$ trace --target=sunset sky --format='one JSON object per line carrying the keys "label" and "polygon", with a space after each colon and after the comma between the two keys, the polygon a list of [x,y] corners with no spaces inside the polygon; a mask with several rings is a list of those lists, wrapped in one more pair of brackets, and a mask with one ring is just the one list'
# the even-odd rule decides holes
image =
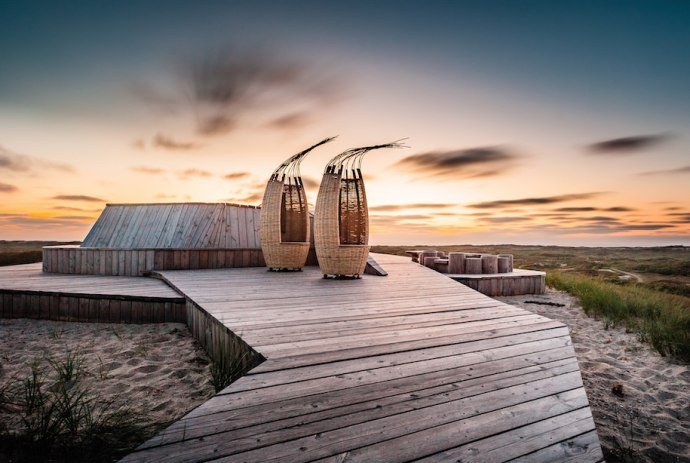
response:
{"label": "sunset sky", "polygon": [[302,165],[313,204],[324,163],[343,149],[407,138],[408,149],[372,152],[364,161],[374,244],[474,244],[645,245],[690,244],[690,2],[581,1],[335,2],[186,2],[180,1],[46,2],[0,1],[0,239],[81,240],[106,203],[199,201],[259,204],[267,176],[282,160],[325,137],[339,135],[336,141],[312,152]]}

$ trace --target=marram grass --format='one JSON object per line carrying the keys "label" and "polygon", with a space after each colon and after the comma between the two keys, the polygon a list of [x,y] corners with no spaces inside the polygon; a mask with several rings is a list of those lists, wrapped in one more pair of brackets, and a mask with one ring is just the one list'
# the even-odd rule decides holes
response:
{"label": "marram grass", "polygon": [[576,274],[553,272],[548,272],[546,279],[548,285],[557,289],[566,291],[579,299],[587,315],[603,319],[606,326],[623,325],[628,331],[635,332],[644,341],[650,343],[661,355],[668,355],[684,362],[690,362],[690,298],[664,293],[632,284],[620,285],[603,281],[599,279]]}

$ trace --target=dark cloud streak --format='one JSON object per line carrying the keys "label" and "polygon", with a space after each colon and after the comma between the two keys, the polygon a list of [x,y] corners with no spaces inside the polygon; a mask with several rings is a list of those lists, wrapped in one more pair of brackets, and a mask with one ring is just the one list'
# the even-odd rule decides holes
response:
{"label": "dark cloud streak", "polygon": [[16,186],[0,182],[0,193],[12,193],[18,191],[18,189]]}
{"label": "dark cloud streak", "polygon": [[663,142],[670,138],[670,134],[657,134],[653,135],[644,135],[624,137],[606,140],[590,144],[588,147],[590,154],[603,155],[622,155],[629,154],[640,151]]}
{"label": "dark cloud streak", "polygon": [[510,200],[502,200],[476,203],[468,205],[469,208],[484,209],[494,209],[518,205],[543,205],[578,200],[588,199],[605,194],[602,192],[590,192],[592,193],[570,194],[556,196],[544,197],[525,198]]}
{"label": "dark cloud streak", "polygon": [[509,170],[514,166],[518,156],[498,147],[479,147],[475,148],[447,151],[435,151],[417,154],[406,157],[396,163],[396,167],[409,172],[418,173],[427,176],[441,178],[479,178],[497,176]]}
{"label": "dark cloud streak", "polygon": [[104,199],[96,197],[84,195],[57,195],[52,197],[52,199],[57,200],[71,201],[92,202],[107,202]]}

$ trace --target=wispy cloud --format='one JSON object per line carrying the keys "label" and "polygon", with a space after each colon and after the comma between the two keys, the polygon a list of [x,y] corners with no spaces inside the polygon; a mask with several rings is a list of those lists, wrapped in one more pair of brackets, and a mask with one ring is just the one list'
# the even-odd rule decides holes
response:
{"label": "wispy cloud", "polygon": [[591,154],[604,155],[620,155],[629,154],[640,151],[663,142],[670,138],[670,134],[655,134],[653,135],[644,135],[632,136],[610,139],[597,142],[588,145],[588,149]]}
{"label": "wispy cloud", "polygon": [[447,179],[476,178],[495,176],[502,174],[514,167],[518,156],[498,147],[481,147],[477,148],[447,151],[433,151],[409,156],[399,161],[396,166],[402,170],[438,178]]}
{"label": "wispy cloud", "polygon": [[18,189],[16,186],[0,182],[0,193],[12,193],[18,191]]}
{"label": "wispy cloud", "polygon": [[129,169],[133,172],[139,173],[143,174],[154,175],[162,174],[166,172],[165,169],[160,168],[156,167],[142,166],[134,166]]}
{"label": "wispy cloud", "polygon": [[131,95],[135,97],[140,102],[159,114],[166,115],[173,115],[179,112],[181,104],[169,91],[165,91],[146,82],[140,81],[130,82],[127,87]]}
{"label": "wispy cloud", "polygon": [[[228,48],[222,50],[196,54],[183,63],[183,79],[189,84],[195,112],[198,117],[197,131],[206,137],[231,132],[247,113],[262,107],[293,107],[298,102],[312,111],[337,99],[342,84],[340,80],[309,63],[287,58],[284,53],[278,54],[260,50],[243,50]],[[271,127],[280,129],[291,128],[304,123],[308,117],[308,111],[292,112],[268,122]]]}
{"label": "wispy cloud", "polygon": [[509,200],[502,200],[476,203],[468,205],[469,208],[486,209],[493,209],[519,205],[523,205],[527,206],[532,205],[543,205],[578,200],[590,199],[605,194],[602,192],[589,192],[591,193],[570,194],[545,197],[541,197],[525,198]]}
{"label": "wispy cloud", "polygon": [[90,202],[100,202],[102,203],[107,201],[98,197],[83,195],[57,195],[52,197],[52,199],[57,200],[71,201]]}
{"label": "wispy cloud", "polygon": [[266,126],[273,129],[286,130],[292,130],[302,128],[310,124],[312,120],[310,115],[305,111],[296,111],[273,119],[266,123]]}
{"label": "wispy cloud", "polygon": [[671,169],[651,171],[643,172],[637,175],[645,176],[662,175],[673,175],[686,174],[690,174],[690,164],[689,166],[685,166]]}
{"label": "wispy cloud", "polygon": [[43,217],[35,216],[28,214],[0,214],[0,225],[4,227],[17,227],[33,229],[38,229],[48,227],[63,227],[67,229],[82,229],[89,223],[93,221],[93,217],[87,216],[67,215],[61,216]]}
{"label": "wispy cloud", "polygon": [[226,202],[243,204],[258,205],[263,199],[263,192],[253,192],[245,195],[233,196],[225,199]]}
{"label": "wispy cloud", "polygon": [[412,204],[399,204],[383,205],[373,206],[369,207],[369,210],[382,212],[391,211],[391,212],[396,211],[412,209],[443,209],[457,206],[455,204],[443,203],[414,203]]}
{"label": "wispy cloud", "polygon": [[517,217],[508,216],[504,217],[485,217],[480,220],[490,223],[498,224],[521,223],[531,221],[531,217]]}
{"label": "wispy cloud", "polygon": [[187,179],[195,177],[206,178],[214,176],[211,172],[201,169],[192,168],[184,170],[178,172],[178,177],[181,179]]}
{"label": "wispy cloud", "polygon": [[231,180],[231,181],[244,179],[248,178],[252,175],[248,172],[232,172],[234,173],[230,173],[223,176],[223,179],[227,180]]}
{"label": "wispy cloud", "polygon": [[76,169],[71,165],[63,163],[58,163],[23,154],[17,153],[0,145],[0,171],[3,170],[16,173],[40,172],[42,170],[51,170],[60,171],[68,173],[75,172]]}
{"label": "wispy cloud", "polygon": [[586,206],[584,207],[565,207],[554,209],[555,212],[591,212],[595,211],[616,212],[629,212],[637,210],[632,208],[627,207],[619,206],[604,208],[590,207],[592,206]]}
{"label": "wispy cloud", "polygon": [[192,142],[183,142],[177,141],[170,137],[159,133],[153,138],[152,142],[153,146],[159,148],[167,150],[176,151],[188,151],[197,149],[202,147],[203,144]]}

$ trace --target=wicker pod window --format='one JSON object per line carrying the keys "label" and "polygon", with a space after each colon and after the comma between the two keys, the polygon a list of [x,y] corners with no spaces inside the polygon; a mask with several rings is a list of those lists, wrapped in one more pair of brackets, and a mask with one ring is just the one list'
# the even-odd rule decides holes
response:
{"label": "wicker pod window", "polygon": [[308,209],[306,196],[304,187],[299,181],[299,184],[284,184],[281,203],[280,225],[281,229],[281,242],[305,242],[309,240],[308,235]]}
{"label": "wicker pod window", "polygon": [[357,278],[363,273],[366,265],[369,248],[368,243],[369,233],[367,201],[361,167],[363,156],[370,151],[385,148],[400,148],[404,146],[399,142],[352,149],[342,152],[330,160],[325,169],[317,199],[314,220],[314,236],[317,259],[324,277]]}
{"label": "wicker pod window", "polygon": [[363,179],[359,171],[348,172],[352,175],[352,178],[342,177],[340,183],[340,199],[339,226],[340,244],[345,245],[363,245],[368,244],[368,218],[365,192]]}
{"label": "wicker pod window", "polygon": [[307,198],[299,169],[301,161],[312,150],[330,141],[334,138],[328,138],[289,158],[276,169],[267,183],[262,203],[261,214],[261,245],[265,262],[269,270],[300,270],[306,262],[310,245],[310,222]]}

